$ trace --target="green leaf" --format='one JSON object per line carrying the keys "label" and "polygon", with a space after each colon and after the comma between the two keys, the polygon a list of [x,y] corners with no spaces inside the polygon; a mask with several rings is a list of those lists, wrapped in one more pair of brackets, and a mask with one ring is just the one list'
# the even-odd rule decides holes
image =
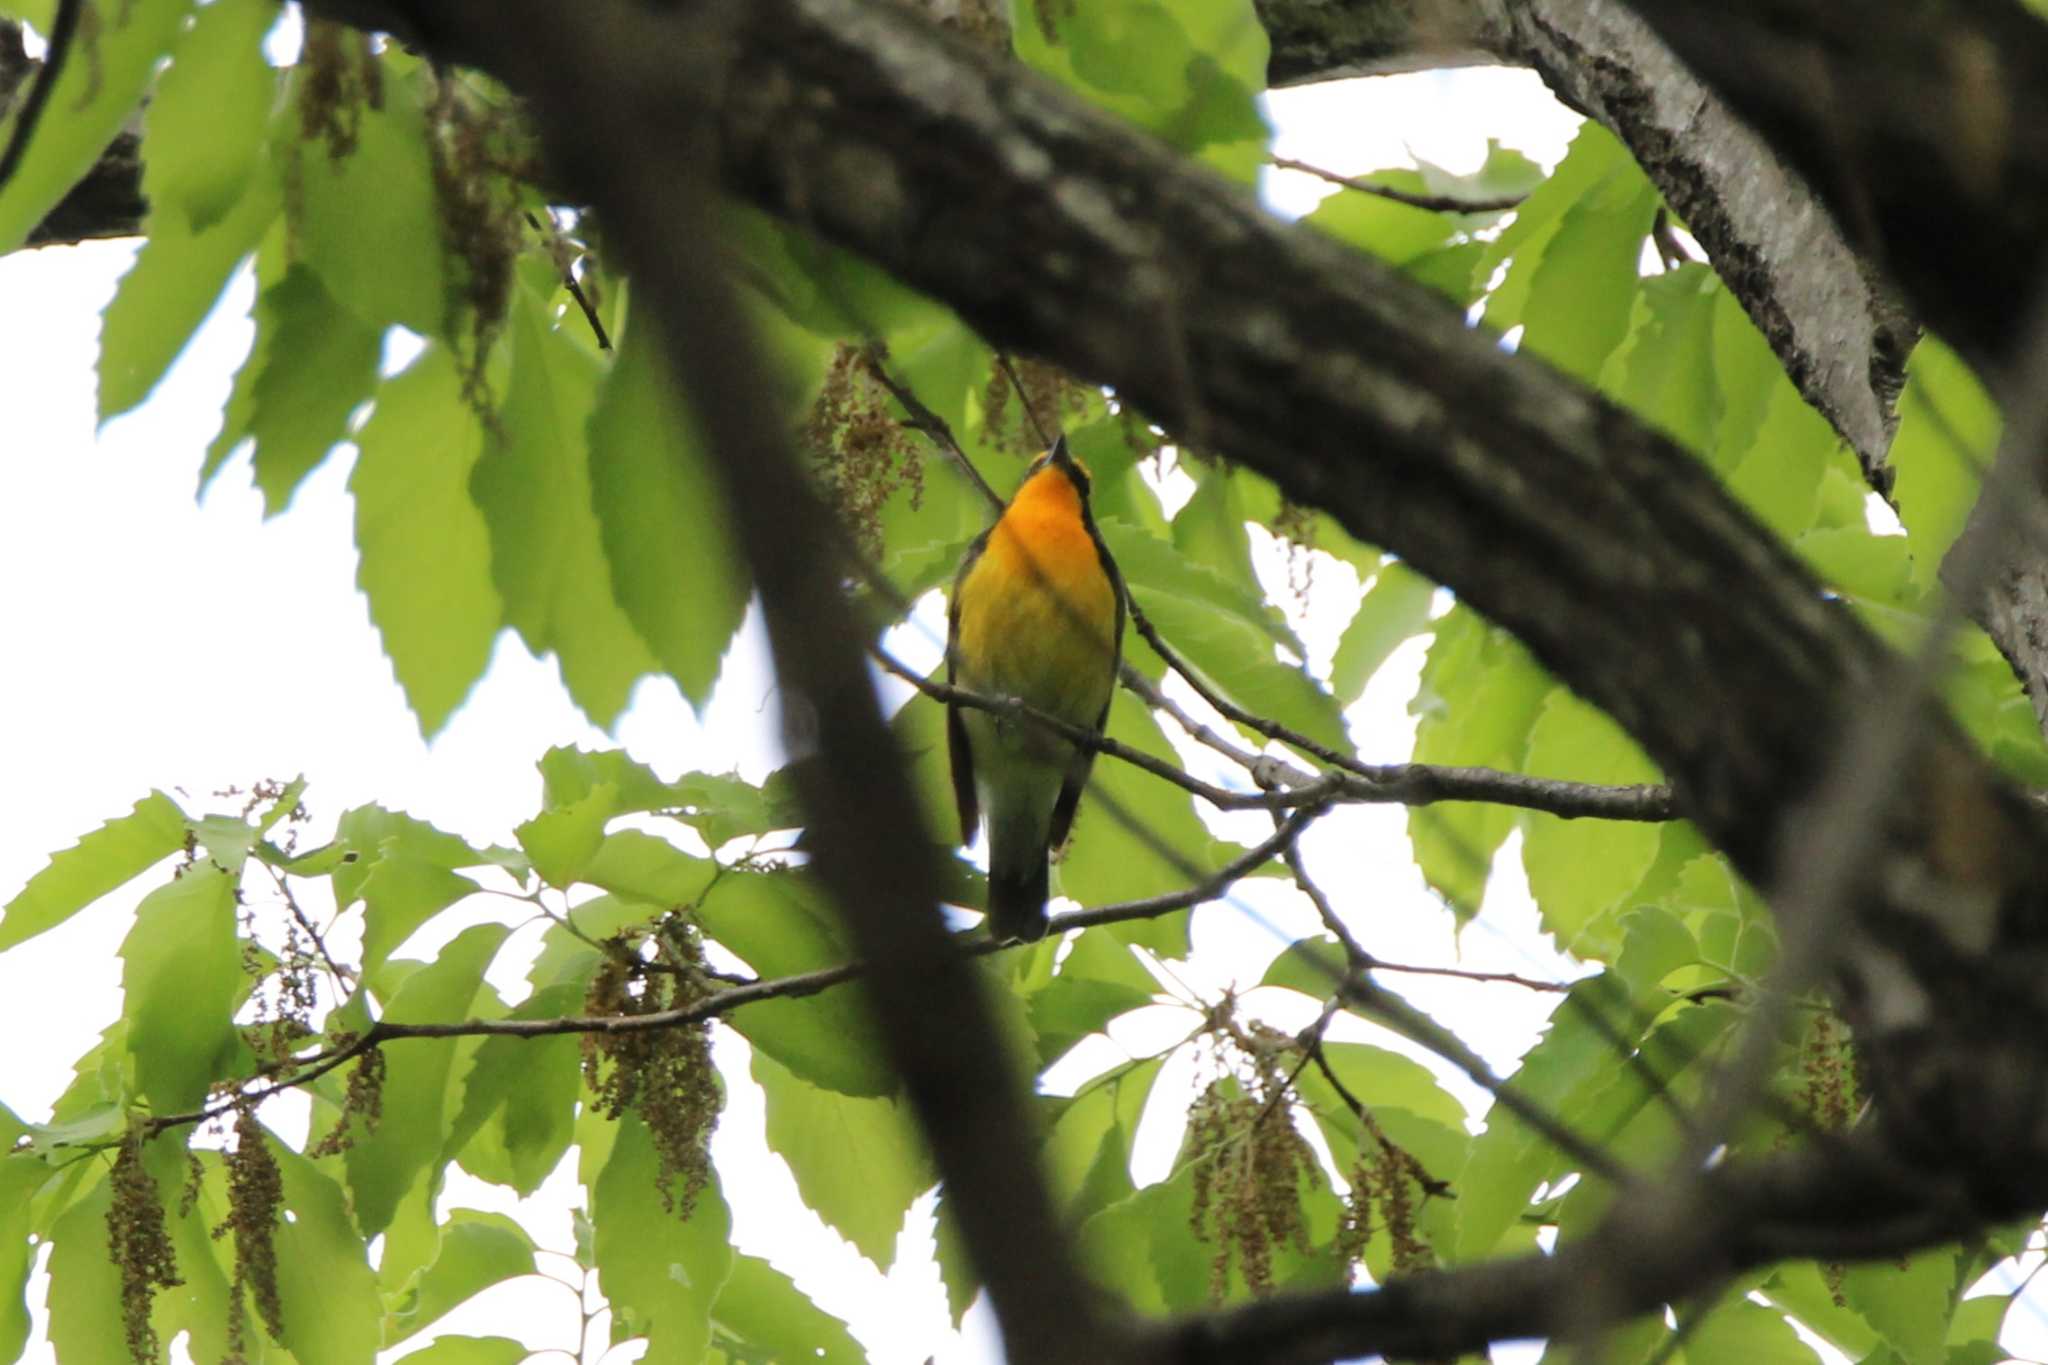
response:
{"label": "green leaf", "polygon": [[291,1216],[277,1226],[278,1280],[285,1345],[302,1365],[357,1365],[372,1358],[380,1345],[384,1306],[362,1242],[351,1225],[343,1188],[311,1161],[265,1135],[282,1176],[284,1203]]}
{"label": "green leaf", "polygon": [[1907,383],[1898,403],[1899,427],[1888,458],[1898,473],[1894,490],[1901,519],[1909,533],[1919,585],[1932,590],[1941,561],[1961,530],[1997,448],[2002,423],[1995,403],[1965,362],[1931,335],[1917,345],[1907,364]]}
{"label": "green leaf", "polygon": [[1729,1296],[1704,1316],[1680,1321],[1690,1332],[1683,1345],[1684,1359],[1695,1362],[1739,1361],[1759,1365],[1809,1365],[1818,1359],[1813,1349],[1797,1336],[1782,1315],[1742,1298]]}
{"label": "green leaf", "polygon": [[11,1361],[19,1359],[31,1331],[31,1321],[25,1298],[27,1282],[36,1257],[37,1246],[29,1240],[34,1224],[30,1199],[53,1173],[39,1157],[23,1153],[0,1158],[0,1360]]}
{"label": "green leaf", "polygon": [[[1301,220],[1351,245],[1396,265],[1407,265],[1446,246],[1460,229],[1453,216],[1399,202],[1387,197],[1358,190],[1338,189]],[[1356,179],[1411,194],[1431,193],[1423,177],[1418,171],[1403,168],[1370,172]]]}
{"label": "green leaf", "polygon": [[[1531,1196],[1543,1181],[1569,1168],[1546,1140],[1496,1103],[1487,1112],[1485,1130],[1474,1139],[1465,1169],[1457,1176],[1456,1261],[1479,1260],[1493,1251],[1528,1207]],[[1507,1080],[1526,1098],[1556,1115],[1573,1113],[1566,1101],[1588,1079],[1606,1074],[1617,1064],[1613,1044],[1593,1020],[1607,1017],[1606,994],[1612,989],[1593,980],[1577,984],[1552,1016],[1545,1034]],[[1583,997],[1583,1006],[1573,1004],[1572,996]]]}
{"label": "green leaf", "polygon": [[1576,377],[1591,383],[1626,335],[1639,279],[1639,256],[1657,205],[1657,195],[1635,161],[1623,154],[1612,159],[1607,172],[1564,212],[1529,282],[1522,347]]}
{"label": "green leaf", "polygon": [[52,1233],[48,1271],[52,1285],[63,1289],[49,1296],[48,1337],[56,1358],[68,1365],[135,1365],[123,1337],[120,1275],[108,1255],[106,1217],[111,1201],[110,1185],[104,1179],[61,1216]]}
{"label": "green leaf", "polygon": [[121,947],[129,1051],[135,1059],[137,1090],[160,1116],[197,1108],[239,1044],[231,1017],[241,979],[235,920],[237,880],[208,864],[199,864],[145,898],[137,909],[135,924]]}
{"label": "green leaf", "polygon": [[[1564,949],[1584,958],[1606,958],[1619,947],[1619,932],[1612,916],[1656,860],[1662,836],[1657,824],[1568,820],[1541,812],[1524,814],[1523,863],[1544,924]],[[1538,775],[1605,784],[1653,783],[1660,774],[1630,738],[1604,713],[1562,687],[1553,690],[1528,733],[1527,770]]]}
{"label": "green leaf", "polygon": [[[389,1226],[402,1199],[423,1177],[438,1173],[446,1134],[449,1082],[460,1044],[476,1040],[409,1039],[386,1050],[381,1117],[372,1132],[358,1136],[344,1154],[357,1223],[364,1237],[374,1236]],[[510,932],[504,925],[488,924],[470,927],[441,950],[432,963],[416,964],[391,996],[381,1018],[390,1023],[441,1023],[471,1017],[488,988],[482,986],[483,971]]]}
{"label": "green leaf", "polygon": [[519,1365],[533,1352],[526,1343],[506,1337],[477,1337],[450,1335],[440,1337],[427,1346],[398,1358],[397,1365]]}
{"label": "green leaf", "polygon": [[512,355],[509,391],[471,480],[471,491],[490,528],[492,576],[505,606],[506,618],[536,656],[555,651],[570,696],[596,724],[611,726],[627,703],[636,680],[658,666],[616,600],[592,499],[588,430],[603,367],[561,331],[549,328],[540,302],[526,289],[516,291],[509,325]]}
{"label": "green leaf", "polygon": [[109,820],[69,849],[57,853],[0,911],[0,950],[8,949],[56,926],[182,848],[189,828],[183,811],[160,791],[153,791],[125,815]]}
{"label": "green leaf", "polygon": [[1947,1359],[1945,1343],[1956,1287],[1956,1256],[1952,1250],[1940,1248],[1917,1253],[1903,1264],[1873,1262],[1850,1266],[1843,1272],[1842,1293],[1852,1307],[1882,1335],[1906,1365],[1934,1365]]}
{"label": "green leaf", "polygon": [[1398,561],[1388,561],[1367,588],[1336,649],[1331,668],[1331,689],[1343,707],[1356,702],[1373,676],[1400,644],[1426,629],[1437,585]]}
{"label": "green leaf", "polygon": [[1532,282],[1568,214],[1613,177],[1622,176],[1631,165],[1628,152],[1613,134],[1591,119],[1582,125],[1564,156],[1547,179],[1531,191],[1480,263],[1478,278],[1491,278],[1502,264],[1510,266],[1505,277],[1486,303],[1485,319],[1488,326],[1503,332],[1527,320]]}
{"label": "green leaf", "polygon": [[1348,1090],[1378,1113],[1383,1108],[1398,1108],[1451,1129],[1462,1129],[1466,1119],[1465,1106],[1444,1090],[1430,1069],[1407,1056],[1365,1043],[1327,1042],[1323,1045],[1324,1060]]}
{"label": "green leaf", "polygon": [[686,1223],[665,1207],[655,1188],[658,1164],[650,1135],[638,1115],[629,1114],[618,1120],[616,1141],[592,1189],[591,1221],[595,1229],[595,1265],[619,1325],[613,1334],[647,1335],[650,1345],[643,1359],[652,1362],[700,1361],[709,1339],[711,1312],[733,1268],[729,1211],[716,1177],[700,1193],[692,1216]]}
{"label": "green leaf", "polygon": [[548,810],[516,827],[515,831],[537,874],[550,885],[564,889],[579,880],[605,840],[605,826],[616,810],[616,790],[606,783],[595,788],[576,803]]}
{"label": "green leaf", "polygon": [[481,889],[477,882],[454,872],[416,851],[417,845],[402,839],[394,839],[371,865],[360,887],[364,905],[363,968],[373,972],[416,930],[438,912]]}
{"label": "green leaf", "polygon": [[810,1085],[761,1051],[755,1050],[751,1070],[766,1099],[766,1133],[769,1146],[787,1162],[805,1204],[879,1269],[888,1271],[905,1215],[915,1198],[931,1186],[933,1177],[921,1136],[911,1118],[893,1099],[852,1097]]}
{"label": "green leaf", "polygon": [[204,232],[233,209],[262,156],[278,81],[262,50],[262,42],[279,17],[269,0],[218,0],[201,8],[192,26],[178,44],[172,64],[158,81],[145,113],[144,194],[151,206],[152,235],[174,211],[193,232]]}
{"label": "green leaf", "polygon": [[1906,537],[1875,535],[1863,526],[1816,528],[1802,533],[1792,544],[1813,571],[1831,587],[1852,600],[1909,608],[1920,595],[1913,583],[1914,565]]}
{"label": "green leaf", "polygon": [[[704,931],[767,979],[842,964],[853,956],[838,933],[836,920],[806,875],[800,872],[727,871],[697,907],[697,918]],[[805,1080],[846,1095],[872,1097],[893,1094],[897,1082],[860,991],[835,989],[807,999],[766,1000],[745,1006],[728,1017],[732,1026],[756,1048]]]}
{"label": "green leaf", "polygon": [[1159,988],[1133,955],[1129,946],[1112,934],[1093,928],[1078,935],[1051,982],[1028,997],[1029,1020],[1038,1040],[1040,1064],[1049,1064],[1083,1037],[1101,1031],[1110,1019],[1150,1003]]}
{"label": "green leaf", "polygon": [[1601,375],[1601,389],[1688,448],[1703,455],[1711,450],[1718,398],[1713,364],[1719,283],[1711,267],[1694,262],[1639,282],[1627,342],[1609,358]]}
{"label": "green leaf", "polygon": [[226,216],[203,230],[193,229],[182,212],[153,212],[141,247],[103,314],[99,368],[98,415],[102,423],[139,405],[157,385],[219,299],[237,269],[277,219],[283,196],[276,175],[267,165],[255,173]]}
{"label": "green leaf", "polygon": [[[1035,2],[1027,12],[1021,6],[1011,28],[1017,53],[1028,64],[1068,86],[1093,103],[1117,113],[1187,151],[1266,139],[1267,129],[1254,98],[1264,87],[1269,43],[1250,0],[1108,0],[1080,7]],[[1256,172],[1257,158],[1225,163],[1242,180]]]}
{"label": "green leaf", "polygon": [[501,1281],[536,1272],[533,1240],[519,1224],[503,1214],[460,1208],[449,1211],[441,1231],[439,1254],[411,1288],[385,1332],[383,1345],[390,1347],[410,1337],[474,1295]]}
{"label": "green leaf", "polygon": [[450,352],[431,345],[410,368],[381,387],[375,412],[358,436],[359,457],[349,483],[356,500],[356,539],[360,557],[357,581],[370,602],[370,613],[424,736],[436,734],[484,671],[503,611],[490,579],[488,530],[467,489],[484,437]]}
{"label": "green leaf", "polygon": [[0,255],[16,250],[71,188],[83,179],[142,99],[160,60],[171,49],[192,6],[189,0],[162,0],[158,3],[94,8],[89,32],[82,24],[71,59],[66,62],[22,159],[0,194]]}
{"label": "green leaf", "polygon": [[869,1358],[842,1320],[821,1310],[788,1276],[757,1256],[739,1254],[734,1257],[730,1273],[713,1307],[714,1341],[721,1332],[735,1337],[746,1346],[780,1360],[820,1362],[824,1365],[858,1365]]}
{"label": "green leaf", "polygon": [[428,144],[429,134],[417,77],[382,59],[381,98],[346,111],[355,131],[355,146],[343,156],[310,142],[299,152],[298,187],[291,206],[300,259],[320,277],[329,293],[375,334],[395,322],[426,338],[446,332],[450,318],[450,284],[441,244],[445,237]]}
{"label": "green leaf", "polygon": [[[1074,1097],[1053,1123],[1041,1152],[1056,1204],[1068,1224],[1078,1223],[1102,1208],[1129,1197],[1135,1189],[1129,1173],[1130,1145],[1135,1125],[1124,1123],[1125,1111],[1117,1085],[1095,1087]],[[1139,1084],[1140,1105],[1158,1071],[1157,1062],[1144,1064],[1146,1072]]]}
{"label": "green leaf", "polygon": [[[1413,758],[1418,762],[1496,767],[1511,771],[1522,770],[1529,731],[1552,685],[1547,676],[1511,637],[1487,624],[1467,606],[1457,605],[1440,618],[1410,711],[1419,717]],[[1460,803],[1410,808],[1407,823],[1417,864],[1427,881],[1462,919],[1478,913],[1495,853],[1517,821],[1513,812],[1494,806]]]}
{"label": "green leaf", "polygon": [[653,653],[690,702],[700,710],[708,699],[728,643],[743,617],[749,589],[742,563],[726,532],[721,489],[700,447],[699,436],[669,391],[669,370],[651,326],[629,326],[589,421],[590,479],[614,596]]}
{"label": "green leaf", "polygon": [[1759,1288],[1772,1304],[1793,1314],[1802,1324],[1852,1359],[1864,1359],[1876,1350],[1882,1339],[1857,1312],[1835,1302],[1835,1290],[1824,1280],[1819,1265],[1810,1261],[1780,1265]]}
{"label": "green leaf", "polygon": [[376,390],[381,334],[341,305],[306,266],[293,266],[281,280],[264,292],[256,307],[262,366],[251,388],[246,434],[254,439],[254,480],[264,495],[267,516],[283,511],[298,487],[346,435],[349,415]]}
{"label": "green leaf", "polygon": [[[581,1051],[577,1036],[536,1038],[493,1037],[483,1040],[462,1083],[462,1099],[443,1148],[443,1158],[458,1158],[466,1171],[483,1179],[510,1186],[528,1198],[554,1170],[573,1138],[576,1107],[581,1091]],[[542,987],[510,1013],[513,1019],[552,1019],[580,1013],[586,987],[579,981]]]}

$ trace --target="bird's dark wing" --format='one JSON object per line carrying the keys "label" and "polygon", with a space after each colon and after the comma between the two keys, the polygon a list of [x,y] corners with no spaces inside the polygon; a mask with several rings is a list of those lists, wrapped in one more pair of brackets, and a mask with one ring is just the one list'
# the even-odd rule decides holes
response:
{"label": "bird's dark wing", "polygon": [[[972,844],[979,821],[978,801],[973,769],[973,758],[963,719],[963,707],[947,703],[947,738],[952,781],[961,830],[961,844]],[[948,628],[946,678],[950,685],[956,678],[955,651],[958,643],[961,587],[986,546],[988,533],[984,532],[972,542],[957,573],[948,605]]]}
{"label": "bird's dark wing", "polygon": [[[1084,523],[1095,545],[1103,569],[1110,582],[1115,602],[1115,614],[1110,665],[1111,683],[1109,697],[1092,727],[1098,735],[1104,733],[1120,672],[1121,646],[1126,614],[1125,587],[1115,563],[1090,516],[1084,515]],[[1053,811],[1049,834],[1050,848],[1057,850],[1068,840],[1082,793],[1086,786],[1096,751],[1086,750],[1078,753],[1063,785]]]}

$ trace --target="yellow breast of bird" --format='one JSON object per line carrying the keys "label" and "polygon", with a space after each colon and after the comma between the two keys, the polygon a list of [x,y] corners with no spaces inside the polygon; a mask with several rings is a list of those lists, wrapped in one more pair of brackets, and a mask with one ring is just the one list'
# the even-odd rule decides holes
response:
{"label": "yellow breast of bird", "polygon": [[1076,724],[1093,725],[1112,692],[1116,602],[1114,588],[1077,508],[1019,498],[992,530],[983,552],[961,584],[956,649],[961,681],[974,690],[1017,699]]}

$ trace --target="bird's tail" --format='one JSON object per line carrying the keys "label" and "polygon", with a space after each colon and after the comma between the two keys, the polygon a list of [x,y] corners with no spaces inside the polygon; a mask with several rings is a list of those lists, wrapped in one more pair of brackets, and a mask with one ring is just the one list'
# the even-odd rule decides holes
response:
{"label": "bird's tail", "polygon": [[1049,872],[1047,859],[1042,851],[1033,850],[1037,855],[1017,867],[1005,867],[992,861],[988,886],[988,923],[992,937],[999,941],[1011,940],[1033,942],[1045,937],[1048,927],[1046,905],[1049,895]]}

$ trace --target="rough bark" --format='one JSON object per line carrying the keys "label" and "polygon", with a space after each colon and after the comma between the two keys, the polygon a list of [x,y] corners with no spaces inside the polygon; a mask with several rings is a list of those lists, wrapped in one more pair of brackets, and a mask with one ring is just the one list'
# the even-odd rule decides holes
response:
{"label": "rough bark", "polygon": [[[996,343],[1037,352],[1117,389],[1186,438],[1230,455],[1440,579],[1522,637],[1548,665],[1629,727],[1673,777],[1690,812],[1748,875],[1768,887],[1799,853],[1804,803],[1827,769],[1844,702],[1888,676],[1889,658],[1691,458],[1653,431],[1529,357],[1504,354],[1430,294],[1317,234],[1275,223],[1240,191],[1024,73],[951,44],[905,11],[869,0],[752,0],[717,47],[722,79],[691,80],[706,51],[686,14],[640,12],[633,44],[612,50],[604,98],[653,117],[606,129],[598,149],[714,114],[716,178],[736,195],[858,252],[949,303]],[[1880,1095],[1882,1122],[1849,1151],[1721,1170],[1681,1201],[1645,1196],[1596,1262],[1535,1258],[1420,1281],[1413,1290],[1299,1300],[1293,1320],[1259,1320],[1258,1310],[1195,1322],[1174,1338],[1184,1359],[1309,1359],[1556,1330],[1568,1274],[1622,1267],[1616,1311],[1709,1288],[1731,1269],[1776,1257],[1894,1250],[2048,1203],[2048,820],[2000,784],[1936,715],[1900,715],[1927,735],[1844,924],[1823,926]],[[547,77],[514,56],[531,33],[504,31],[496,47],[458,41],[513,21],[477,4],[398,6],[392,16],[442,55],[498,54],[498,73],[532,96]],[[911,1048],[912,1088],[937,1098],[951,1053],[997,1047],[971,1010],[938,1050]],[[609,213],[659,217],[661,181],[643,165],[603,192],[628,197]],[[843,782],[822,788],[816,818],[863,830]],[[952,989],[958,963],[918,956],[919,990]],[[961,1175],[957,1203],[1004,1199],[983,1172]],[[1418,1338],[1434,1312],[1450,1313],[1463,1336]],[[935,1101],[934,1143],[962,1126]],[[885,909],[920,898],[891,883]]]}

